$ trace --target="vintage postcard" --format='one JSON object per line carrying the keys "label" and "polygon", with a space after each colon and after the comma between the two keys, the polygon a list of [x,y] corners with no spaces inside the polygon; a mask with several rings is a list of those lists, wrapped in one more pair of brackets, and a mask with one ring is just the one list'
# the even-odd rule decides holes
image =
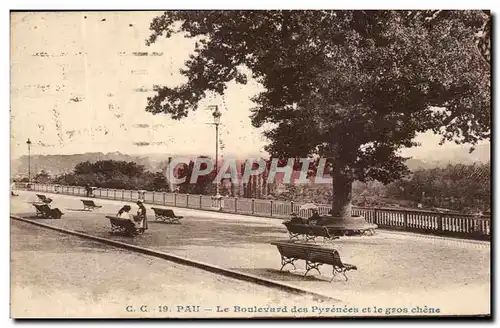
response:
{"label": "vintage postcard", "polygon": [[491,13],[487,10],[325,10],[189,11],[12,11],[10,15],[11,187],[10,191],[11,289],[11,318],[43,318],[326,318],[491,316]]}

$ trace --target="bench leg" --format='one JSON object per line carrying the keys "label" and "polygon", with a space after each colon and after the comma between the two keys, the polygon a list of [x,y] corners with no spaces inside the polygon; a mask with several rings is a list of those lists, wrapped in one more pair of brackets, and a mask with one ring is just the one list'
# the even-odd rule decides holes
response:
{"label": "bench leg", "polygon": [[305,277],[309,271],[314,269],[318,271],[319,274],[321,274],[320,269],[319,271],[319,266],[323,264],[321,263],[315,263],[310,261],[306,261],[306,271],[304,275]]}
{"label": "bench leg", "polygon": [[374,229],[368,229],[370,230],[366,230],[365,229],[364,234],[368,236],[373,236],[375,233]]}
{"label": "bench leg", "polygon": [[112,234],[123,235],[131,237],[133,237],[139,234],[141,232],[136,229],[133,230],[122,227],[121,226],[115,225],[112,224],[110,233]]}
{"label": "bench leg", "polygon": [[330,282],[333,281],[333,280],[337,273],[342,273],[344,276],[346,281],[348,281],[348,276],[347,278],[346,271],[348,271],[344,268],[339,268],[334,266],[333,269],[332,273],[333,275],[332,280],[331,278]]}
{"label": "bench leg", "polygon": [[317,237],[313,235],[307,235],[306,233],[305,237],[306,235],[306,242],[313,241],[311,242],[316,243],[315,238]]}
{"label": "bench leg", "polygon": [[290,240],[299,240],[300,233],[299,235],[299,233],[295,233],[289,232],[289,236]]}
{"label": "bench leg", "polygon": [[294,262],[297,260],[294,258],[289,258],[282,256],[281,261],[282,265],[280,269],[280,271],[288,264],[294,265],[293,266],[296,271],[296,269]]}
{"label": "bench leg", "polygon": [[119,226],[112,224],[111,227],[111,231],[110,233],[114,234],[118,234],[126,232],[125,231],[125,229]]}

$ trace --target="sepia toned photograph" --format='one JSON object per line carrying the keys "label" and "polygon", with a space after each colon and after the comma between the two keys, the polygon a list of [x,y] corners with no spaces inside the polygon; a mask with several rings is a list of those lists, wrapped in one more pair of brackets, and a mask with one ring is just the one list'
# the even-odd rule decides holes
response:
{"label": "sepia toned photograph", "polygon": [[488,10],[280,10],[59,11],[10,10],[10,317],[14,319],[136,319],[379,318],[472,317],[491,319],[492,170],[491,165],[492,13]]}

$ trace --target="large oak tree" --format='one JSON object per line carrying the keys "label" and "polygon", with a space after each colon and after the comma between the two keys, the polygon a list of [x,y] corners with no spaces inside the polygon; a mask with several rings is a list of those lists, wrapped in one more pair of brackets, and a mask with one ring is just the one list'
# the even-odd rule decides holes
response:
{"label": "large oak tree", "polygon": [[397,153],[401,148],[415,146],[414,138],[419,132],[434,131],[447,140],[472,144],[490,137],[490,65],[477,46],[478,36],[489,24],[489,14],[481,11],[179,11],[167,12],[153,20],[150,27],[153,32],[146,43],[152,44],[160,37],[169,37],[177,33],[197,40],[195,50],[181,71],[188,81],[176,88],[158,87],[156,95],[148,99],[147,112],[166,113],[175,119],[182,119],[197,108],[208,92],[223,94],[229,82],[247,83],[246,71],[265,88],[253,98],[256,106],[252,111],[252,123],[256,128],[268,123],[273,127],[264,133],[270,141],[267,150],[272,156],[281,158],[311,156],[328,157],[333,181],[332,216],[347,218],[351,216],[351,185],[354,180],[365,181],[371,179],[387,182],[402,177],[407,171],[404,158]]}

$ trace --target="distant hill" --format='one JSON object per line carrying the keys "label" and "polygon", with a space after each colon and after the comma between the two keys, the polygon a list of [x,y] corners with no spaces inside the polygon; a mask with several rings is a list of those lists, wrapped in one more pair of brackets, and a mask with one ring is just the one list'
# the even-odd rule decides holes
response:
{"label": "distant hill", "polygon": [[[129,155],[118,152],[108,153],[94,153],[90,153],[66,155],[35,155],[31,156],[31,169],[34,175],[42,170],[48,171],[53,176],[71,172],[78,163],[86,161],[95,162],[99,160],[108,160],[133,161],[141,165],[144,165],[146,169],[154,172],[161,170],[165,167],[169,157],[181,156],[186,157],[192,157],[197,156],[192,154],[160,154],[156,153],[136,155],[133,154]],[[479,145],[473,153],[469,153],[467,148],[458,148],[454,149],[444,148],[437,151],[431,151],[428,155],[410,159],[407,162],[409,169],[413,171],[420,169],[427,169],[460,163],[469,164],[476,162],[484,163],[490,161],[490,145]],[[28,157],[23,155],[20,159],[11,159],[11,177],[26,176],[28,171]],[[254,159],[260,156],[255,154]],[[209,153],[203,155],[212,155]],[[229,157],[232,155],[225,155]]]}
{"label": "distant hill", "polygon": [[412,158],[407,161],[407,165],[411,171],[419,169],[428,169],[438,167],[443,167],[449,164],[459,164],[485,163],[489,162],[491,158],[490,144],[484,144],[476,147],[476,149],[471,153],[469,153],[469,149],[465,147],[435,149],[435,150],[429,152],[427,156],[421,156],[417,158]]}
{"label": "distant hill", "polygon": [[[94,162],[101,160],[134,161],[140,165],[144,165],[147,170],[154,171],[161,169],[162,160],[153,160],[146,156],[125,155],[119,152],[115,152],[113,153],[90,153],[66,155],[35,155],[31,156],[31,170],[33,175],[42,170],[44,170],[54,176],[72,172],[75,166],[79,163],[87,161]],[[20,158],[11,160],[11,175],[14,177],[21,175],[26,176],[28,171],[28,156],[23,156]],[[166,156],[165,163],[168,159],[168,156]]]}

